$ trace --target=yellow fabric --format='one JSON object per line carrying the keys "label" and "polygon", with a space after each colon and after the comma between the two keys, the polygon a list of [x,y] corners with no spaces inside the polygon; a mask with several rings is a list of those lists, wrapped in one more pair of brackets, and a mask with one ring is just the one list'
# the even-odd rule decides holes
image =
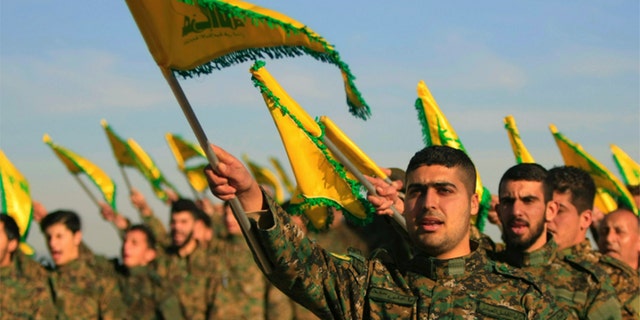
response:
{"label": "yellow fabric", "polygon": [[579,144],[573,142],[560,133],[552,123],[549,127],[563,158],[566,165],[580,168],[588,172],[594,180],[596,187],[604,189],[610,193],[615,197],[617,197],[630,207],[635,214],[639,214],[631,195],[627,189],[618,178],[613,175],[607,168],[594,158],[587,153]]}
{"label": "yellow fabric", "polygon": [[72,174],[76,175],[82,173],[86,174],[90,179],[98,188],[107,202],[115,209],[115,196],[116,186],[110,177],[101,169],[96,165],[86,159],[67,149],[52,142],[51,138],[46,133],[43,137],[43,141],[51,147],[54,152]]}
{"label": "yellow fabric", "polygon": [[[423,80],[418,83],[417,90],[418,97],[422,102],[424,112],[429,130],[429,134],[432,145],[442,145],[466,151],[455,131],[440,109],[437,103]],[[476,192],[481,200],[483,198],[485,190],[483,186],[479,172],[477,172],[476,187]],[[478,215],[471,215],[472,223],[475,225]]]}
{"label": "yellow fabric", "polygon": [[175,135],[171,133],[167,133],[165,137],[179,168],[182,170],[185,168],[185,162],[191,158],[200,157],[206,160],[206,156],[202,148],[198,145],[193,144],[184,140],[179,136]]}
{"label": "yellow fabric", "polygon": [[263,184],[268,186],[272,188],[274,193],[273,196],[279,204],[284,202],[284,191],[276,175],[272,171],[267,168],[260,165],[250,160],[247,155],[243,155],[243,160],[247,165],[258,184]]}
{"label": "yellow fabric", "polygon": [[[257,48],[303,47],[318,54],[329,54],[339,56],[328,42],[303,24],[281,13],[241,1],[213,1],[210,9],[173,0],[126,0],[128,6],[156,63],[163,69],[189,70],[224,56],[232,56],[234,52]],[[348,101],[357,108],[366,107],[360,99],[356,90],[351,85],[342,65],[340,69],[343,78]],[[232,17],[222,12],[220,8],[226,8],[235,12],[236,16]],[[283,24],[288,26],[288,30],[282,27]]]}
{"label": "yellow fabric", "polygon": [[291,182],[291,181],[278,159],[274,157],[270,157],[269,160],[276,170],[284,186],[289,194],[293,194],[295,190],[295,188]]}
{"label": "yellow fabric", "polygon": [[208,188],[208,183],[206,177],[204,173],[204,168],[206,164],[194,167],[189,167],[185,168],[183,172],[184,172],[189,182],[193,189],[199,192],[202,192]]}
{"label": "yellow fabric", "polygon": [[515,158],[517,163],[535,163],[534,159],[525,146],[522,141],[515,120],[512,115],[510,115],[504,118],[505,128],[507,131],[508,135]]}
{"label": "yellow fabric", "polygon": [[0,186],[2,206],[2,212],[6,213],[14,219],[18,226],[21,238],[24,239],[29,228],[32,218],[32,201],[30,195],[30,189],[28,181],[10,161],[0,148]]}
{"label": "yellow fabric", "polygon": [[628,185],[640,185],[640,165],[635,161],[626,153],[619,147],[615,144],[611,144],[610,148],[617,166],[625,183]]}
{"label": "yellow fabric", "polygon": [[596,193],[594,201],[594,206],[604,213],[608,213],[616,210],[618,206],[616,201],[605,189],[601,188],[596,188]]}
{"label": "yellow fabric", "polygon": [[[251,69],[254,78],[271,90],[274,95],[285,110],[276,105],[270,97],[263,93],[263,97],[278,130],[289,159],[298,186],[304,199],[317,199],[322,198],[332,200],[344,208],[354,216],[360,219],[364,219],[368,216],[362,204],[353,194],[350,186],[337,172],[326,156],[319,147],[320,142],[312,139],[320,136],[322,132],[318,124],[314,122],[311,118],[280,86],[264,67],[257,70]],[[301,197],[292,197],[291,204],[300,203]],[[322,144],[331,159],[335,159]],[[319,221],[312,221],[313,224],[319,224]],[[354,178],[348,172],[347,177]]]}
{"label": "yellow fabric", "polygon": [[155,164],[151,158],[140,146],[136,141],[131,138],[128,138],[127,142],[136,159],[137,168],[150,183],[156,195],[159,199],[163,200],[167,199],[167,193],[162,189],[161,184],[166,182],[160,170]]}
{"label": "yellow fabric", "polygon": [[383,179],[389,178],[387,176],[377,164],[354,143],[331,119],[326,116],[321,116],[320,121],[325,127],[325,135],[351,162],[361,173],[371,176],[376,176]]}
{"label": "yellow fabric", "polygon": [[104,129],[109,141],[115,158],[119,165],[130,166],[136,167],[135,157],[134,158],[125,141],[117,135],[104,119],[101,120],[101,124]]}

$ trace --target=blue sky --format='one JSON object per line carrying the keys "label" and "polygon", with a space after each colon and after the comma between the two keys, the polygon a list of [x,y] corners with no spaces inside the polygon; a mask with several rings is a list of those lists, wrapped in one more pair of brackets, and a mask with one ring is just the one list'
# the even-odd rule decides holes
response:
{"label": "blue sky", "polygon": [[[412,154],[424,146],[414,105],[418,80],[424,80],[476,164],[485,185],[495,193],[501,173],[515,163],[502,122],[505,115],[514,115],[526,146],[538,162],[550,168],[563,162],[547,126],[551,123],[618,175],[608,148],[614,142],[638,161],[640,157],[640,2],[634,0],[572,1],[415,1],[393,2],[337,1],[259,1],[254,4],[276,10],[302,22],[334,44],[356,77],[356,84],[373,111],[369,121],[358,120],[347,112],[340,74],[336,67],[307,57],[267,62],[267,69],[311,116],[327,115],[381,166],[405,167]],[[196,141],[165,80],[152,59],[124,1],[97,1],[81,7],[70,1],[3,1],[0,5],[0,147],[30,182],[32,196],[51,210],[63,208],[75,210],[83,216],[86,242],[97,252],[113,256],[118,253],[119,242],[112,228],[100,219],[97,209],[41,138],[47,132],[55,142],[84,156],[107,171],[118,185],[118,209],[136,222],[137,216],[129,202],[124,182],[99,122],[104,117],[120,136],[134,138],[154,159],[166,176],[186,195],[190,194],[163,137],[168,131]],[[180,81],[210,139],[238,156],[245,153],[256,162],[268,165],[267,158],[274,155],[286,164],[286,155],[261,96],[250,81],[249,62],[201,78]],[[168,208],[153,197],[150,189],[136,172],[127,170],[135,185],[143,191],[161,219],[168,220]],[[41,254],[47,254],[39,229],[33,227],[28,240]]]}

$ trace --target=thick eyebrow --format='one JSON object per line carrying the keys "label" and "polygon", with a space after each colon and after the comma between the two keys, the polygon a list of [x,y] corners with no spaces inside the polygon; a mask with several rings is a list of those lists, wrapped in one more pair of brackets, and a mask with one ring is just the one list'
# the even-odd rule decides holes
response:
{"label": "thick eyebrow", "polygon": [[448,187],[452,188],[457,189],[456,185],[450,182],[444,181],[435,181],[437,182],[425,183],[412,183],[408,185],[407,190],[412,189],[426,189],[430,187],[433,188],[441,188]]}

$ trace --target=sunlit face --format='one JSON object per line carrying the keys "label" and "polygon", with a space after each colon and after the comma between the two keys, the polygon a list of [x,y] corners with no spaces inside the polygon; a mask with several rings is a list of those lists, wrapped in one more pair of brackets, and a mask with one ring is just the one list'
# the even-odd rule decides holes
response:
{"label": "sunlit face", "polygon": [[195,220],[192,214],[188,211],[179,211],[171,214],[170,226],[173,244],[178,247],[182,247],[189,243],[193,238],[193,233],[195,224]]}
{"label": "sunlit face", "polygon": [[421,166],[407,174],[407,185],[405,197],[404,214],[409,235],[416,246],[432,256],[441,259],[446,259],[463,256],[470,252],[469,243],[469,232],[470,214],[478,211],[478,198],[474,191],[466,189],[461,171],[458,167],[450,168],[439,165],[430,166]]}
{"label": "sunlit face", "polygon": [[228,205],[224,207],[224,220],[225,226],[229,234],[235,235],[239,235],[242,234],[242,231],[239,224],[232,211],[231,207]]}
{"label": "sunlit face", "polygon": [[138,266],[145,266],[155,258],[155,250],[148,246],[146,234],[142,231],[138,230],[131,230],[126,233],[124,239],[122,250],[122,255],[123,263],[126,267],[130,268]]}
{"label": "sunlit face", "polygon": [[508,247],[516,250],[530,252],[543,246],[546,242],[545,231],[546,233],[546,222],[555,217],[556,207],[550,208],[552,205],[545,204],[543,186],[542,182],[520,180],[522,181],[504,181],[500,187],[499,196],[499,203],[496,208],[503,226],[503,239]]}
{"label": "sunlit face", "polygon": [[560,250],[577,245],[585,239],[588,228],[591,222],[591,211],[589,210],[580,213],[576,207],[571,203],[573,194],[569,191],[564,193],[553,192],[553,201],[557,203],[558,207],[558,212],[554,219],[548,223],[547,227],[550,233],[552,233],[559,249]]}
{"label": "sunlit face", "polygon": [[8,237],[4,229],[4,222],[0,222],[0,267],[10,266],[11,262],[11,255],[17,248],[18,241],[15,239],[9,241]]}
{"label": "sunlit face", "polygon": [[631,212],[627,210],[617,210],[605,216],[604,220],[601,222],[599,230],[598,244],[601,252],[626,263],[634,268],[637,268],[638,262],[638,252],[640,245],[637,217]]}
{"label": "sunlit face", "polygon": [[52,259],[57,266],[62,266],[78,258],[79,254],[79,246],[82,239],[82,235],[81,231],[74,233],[62,223],[57,223],[48,227],[45,231],[45,235],[47,243]]}

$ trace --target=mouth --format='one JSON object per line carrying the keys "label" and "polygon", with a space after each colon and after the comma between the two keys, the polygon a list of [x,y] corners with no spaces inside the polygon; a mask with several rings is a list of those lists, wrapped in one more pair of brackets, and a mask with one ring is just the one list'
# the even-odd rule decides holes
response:
{"label": "mouth", "polygon": [[423,218],[419,221],[419,225],[420,230],[427,232],[434,232],[441,228],[444,224],[445,223],[441,220],[435,217],[431,216],[428,216]]}
{"label": "mouth", "polygon": [[51,256],[54,261],[57,261],[62,255],[62,251],[56,250],[52,250],[51,252]]}
{"label": "mouth", "polygon": [[513,233],[517,235],[521,235],[525,233],[527,230],[529,226],[528,222],[527,222],[523,220],[517,219],[512,221],[509,225],[509,227],[512,232]]}

